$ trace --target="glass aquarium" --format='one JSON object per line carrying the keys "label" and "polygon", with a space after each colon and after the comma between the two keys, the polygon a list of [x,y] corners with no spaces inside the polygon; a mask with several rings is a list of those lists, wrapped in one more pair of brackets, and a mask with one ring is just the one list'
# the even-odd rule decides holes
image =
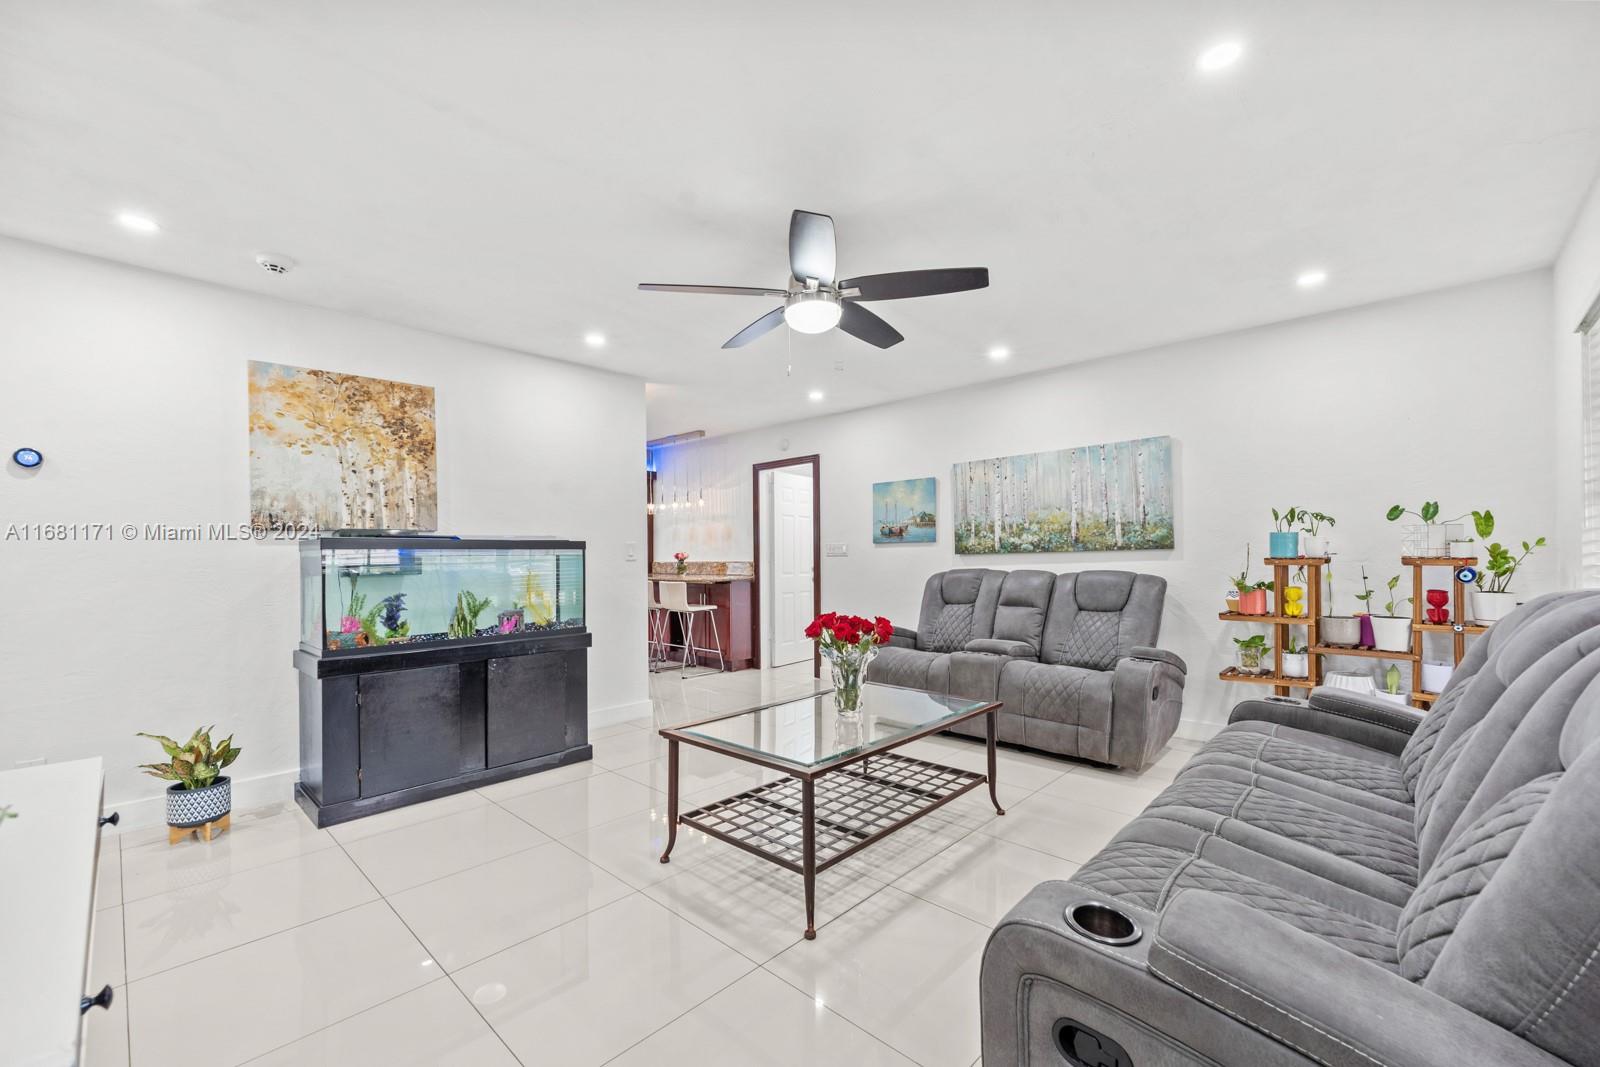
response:
{"label": "glass aquarium", "polygon": [[584,630],[584,543],[537,539],[478,539],[441,536],[360,536],[325,537],[301,542],[302,644],[308,649],[337,653],[445,642],[527,638],[538,634]]}

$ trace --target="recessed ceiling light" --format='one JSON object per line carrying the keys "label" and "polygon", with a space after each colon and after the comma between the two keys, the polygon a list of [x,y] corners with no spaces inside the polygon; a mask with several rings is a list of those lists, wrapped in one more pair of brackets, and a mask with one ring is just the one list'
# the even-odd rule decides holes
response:
{"label": "recessed ceiling light", "polygon": [[808,399],[813,402],[820,402],[825,399],[825,395],[823,391],[819,390],[811,390],[808,394]]}
{"label": "recessed ceiling light", "polygon": [[123,212],[116,215],[116,220],[125,228],[139,232],[148,233],[159,232],[160,226],[156,221],[146,216],[130,212]]}
{"label": "recessed ceiling light", "polygon": [[1317,269],[1309,269],[1299,274],[1296,279],[1296,285],[1303,289],[1311,289],[1319,287],[1327,281],[1328,275],[1325,270]]}
{"label": "recessed ceiling light", "polygon": [[597,348],[604,347],[606,343],[606,338],[604,334],[597,331],[590,331],[585,334],[583,338],[585,344],[592,348]]}
{"label": "recessed ceiling light", "polygon": [[990,360],[998,362],[1003,361],[1010,358],[1011,354],[1009,347],[1002,345],[995,345],[988,348],[987,355]]}
{"label": "recessed ceiling light", "polygon": [[1239,40],[1226,40],[1213,45],[1202,52],[1197,59],[1196,68],[1203,73],[1214,73],[1232,66],[1242,57],[1244,45]]}

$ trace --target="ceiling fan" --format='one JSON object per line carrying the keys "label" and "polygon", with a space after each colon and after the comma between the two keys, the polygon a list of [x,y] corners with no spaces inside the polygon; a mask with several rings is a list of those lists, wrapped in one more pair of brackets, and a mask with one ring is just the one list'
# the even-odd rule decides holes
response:
{"label": "ceiling fan", "polygon": [[987,268],[950,268],[907,271],[837,279],[834,223],[830,216],[796,209],[791,215],[789,253],[792,280],[785,289],[750,287],[640,283],[640,290],[784,298],[785,303],[746,326],[722,345],[724,349],[742,347],[786,322],[793,330],[816,335],[836,327],[861,340],[885,350],[905,338],[875,313],[861,306],[861,302],[910,298],[985,288],[989,282]]}

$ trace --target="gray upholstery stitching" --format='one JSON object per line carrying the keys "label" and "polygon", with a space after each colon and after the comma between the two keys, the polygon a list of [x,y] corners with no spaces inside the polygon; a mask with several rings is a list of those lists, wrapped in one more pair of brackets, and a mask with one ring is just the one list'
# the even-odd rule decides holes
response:
{"label": "gray upholstery stitching", "polygon": [[1286,1037],[1273,1031],[1266,1026],[1248,1019],[1185,985],[1174,977],[1164,972],[1152,962],[1149,966],[1150,971],[1169,984],[1250,1028],[1255,1029],[1269,1037],[1284,1044],[1324,1067],[1333,1067],[1330,1063]]}
{"label": "gray upholstery stitching", "polygon": [[1600,954],[1600,940],[1596,945],[1583,964],[1568,982],[1560,994],[1540,1015],[1527,1030],[1527,1036],[1531,1036],[1547,1019],[1583,977],[1591,965]]}
{"label": "gray upholstery stitching", "polygon": [[[1359,1048],[1324,1030],[1308,1020],[1254,993],[1224,976],[1204,966],[1173,946],[1158,934],[1155,939],[1155,944],[1182,962],[1219,981],[1233,989],[1340,1045],[1378,1067],[1387,1067],[1384,1063]],[[1313,1054],[1262,1028],[1266,1032],[1319,1061],[1324,1062]],[[1152,971],[1169,982],[1173,979],[1158,969],[1153,958],[1149,966]],[[1206,999],[1190,990],[1184,989],[1194,995]],[[1225,1011],[1220,1005],[1214,1005]]]}

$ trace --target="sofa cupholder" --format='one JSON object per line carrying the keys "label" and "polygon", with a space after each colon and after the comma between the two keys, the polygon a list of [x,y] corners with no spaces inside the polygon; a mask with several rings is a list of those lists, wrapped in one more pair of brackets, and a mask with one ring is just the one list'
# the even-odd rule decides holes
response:
{"label": "sofa cupholder", "polygon": [[1133,944],[1140,940],[1142,931],[1135,920],[1114,906],[1103,902],[1093,901],[1070,906],[1065,912],[1066,922],[1074,932],[1097,943],[1116,946]]}

